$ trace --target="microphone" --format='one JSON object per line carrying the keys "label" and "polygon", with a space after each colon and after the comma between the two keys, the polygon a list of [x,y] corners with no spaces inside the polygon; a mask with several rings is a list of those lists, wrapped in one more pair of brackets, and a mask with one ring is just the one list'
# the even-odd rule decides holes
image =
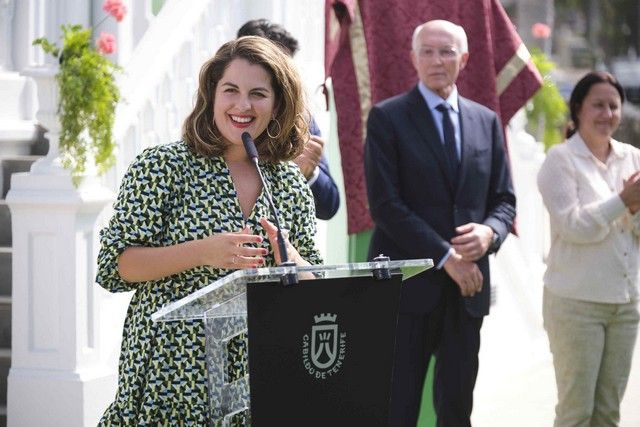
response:
{"label": "microphone", "polygon": [[248,132],[243,132],[241,136],[245,150],[247,154],[251,161],[255,163],[259,170],[258,162],[257,164],[258,158],[258,154],[257,149],[253,140],[251,136]]}
{"label": "microphone", "polygon": [[[248,132],[243,132],[241,136],[246,153],[255,166],[263,186],[274,220],[275,225],[277,229],[277,243],[281,258],[281,266],[289,267],[295,266],[295,262],[289,261],[287,253],[285,241],[281,230],[278,212],[273,201],[268,185],[263,175],[258,162],[258,153],[254,142],[251,136]],[[298,278],[296,273],[287,273],[280,278],[283,285],[298,284]]]}

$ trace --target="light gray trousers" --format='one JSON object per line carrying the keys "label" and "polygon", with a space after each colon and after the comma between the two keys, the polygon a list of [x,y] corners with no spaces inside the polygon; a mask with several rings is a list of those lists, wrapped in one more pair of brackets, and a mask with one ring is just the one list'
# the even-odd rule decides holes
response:
{"label": "light gray trousers", "polygon": [[543,299],[543,312],[544,326],[547,332],[554,364],[558,398],[554,427],[595,427],[618,426],[620,419],[620,404],[628,381],[640,317],[637,301],[625,304],[614,304],[587,302],[558,296],[545,287]]}

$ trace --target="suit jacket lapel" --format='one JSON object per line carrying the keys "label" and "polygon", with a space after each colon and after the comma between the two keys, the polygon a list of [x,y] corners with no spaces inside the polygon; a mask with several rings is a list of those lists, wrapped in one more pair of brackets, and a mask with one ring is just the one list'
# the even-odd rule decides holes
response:
{"label": "suit jacket lapel", "polygon": [[428,107],[424,99],[416,86],[409,94],[408,114],[421,135],[427,146],[432,152],[436,159],[441,171],[447,179],[451,193],[454,193],[453,181],[450,175],[449,169],[444,148],[437,130],[433,121],[434,120]]}
{"label": "suit jacket lapel", "polygon": [[458,98],[459,106],[459,111],[461,139],[461,162],[459,170],[458,185],[456,196],[460,192],[466,178],[467,173],[470,169],[473,156],[475,152],[475,140],[473,137],[476,124],[473,112],[469,107],[465,99],[461,97]]}

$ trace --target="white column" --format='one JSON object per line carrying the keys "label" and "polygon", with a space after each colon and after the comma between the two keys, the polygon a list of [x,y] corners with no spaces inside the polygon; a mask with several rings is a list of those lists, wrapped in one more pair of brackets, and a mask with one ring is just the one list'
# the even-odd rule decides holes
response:
{"label": "white column", "polygon": [[54,64],[58,61],[50,55],[44,53],[41,47],[32,45],[32,41],[38,37],[46,37],[52,42],[61,45],[61,34],[60,25],[65,24],[77,24],[85,26],[90,25],[90,0],[60,0],[55,2],[46,0],[21,0],[16,2],[14,14],[12,46],[13,51],[14,67],[16,71],[21,71],[25,68],[37,64]]}
{"label": "white column", "polygon": [[[29,173],[13,174],[7,200],[11,211],[13,244],[12,335],[12,364],[8,380],[8,426],[94,426],[114,394],[117,380],[114,363],[107,364],[104,355],[114,350],[100,337],[101,303],[105,298],[104,293],[94,282],[97,251],[97,232],[102,222],[102,211],[113,199],[113,194],[94,179],[84,179],[78,188],[73,185],[70,173],[60,167],[57,157],[57,143],[60,126],[54,109],[57,104],[54,68],[33,70],[29,75],[38,83],[41,110],[37,114],[39,121],[51,131],[47,135],[51,144],[51,153],[42,161],[34,165]],[[114,321],[113,327],[122,328],[122,321]]]}
{"label": "white column", "polygon": [[12,337],[12,364],[8,380],[8,426],[84,426],[95,425],[109,400],[113,398],[117,372],[104,366],[101,361],[98,330],[100,314],[98,289],[94,283],[96,251],[96,234],[101,211],[111,200],[111,194],[104,189],[89,186],[77,188],[73,186],[70,176],[23,173],[13,175],[11,189],[7,197],[12,216],[13,250]]}
{"label": "white column", "polygon": [[62,163],[59,157],[59,140],[61,128],[58,116],[59,87],[55,77],[59,70],[57,63],[56,65],[46,65],[30,67],[23,70],[22,76],[31,78],[37,87],[38,108],[36,114],[37,121],[47,130],[46,135],[49,142],[49,149],[46,156],[36,161],[31,167],[31,172],[38,174],[51,175],[61,175],[66,176],[70,173],[62,167]]}
{"label": "white column", "polygon": [[13,70],[12,48],[10,40],[11,40],[13,18],[15,7],[15,0],[0,0],[0,71]]}
{"label": "white column", "polygon": [[135,49],[136,45],[144,35],[144,34],[154,18],[152,11],[151,1],[134,1],[129,4],[130,12],[130,17],[132,36],[132,49]]}

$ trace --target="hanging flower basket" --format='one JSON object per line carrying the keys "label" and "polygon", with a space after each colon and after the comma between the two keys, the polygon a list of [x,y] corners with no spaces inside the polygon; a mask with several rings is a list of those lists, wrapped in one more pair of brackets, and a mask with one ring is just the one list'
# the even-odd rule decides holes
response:
{"label": "hanging flower basket", "polygon": [[[116,106],[121,96],[115,80],[115,74],[120,68],[103,55],[115,52],[115,36],[102,32],[95,45],[92,42],[92,29],[76,25],[62,25],[62,46],[59,47],[45,38],[37,38],[32,44],[42,46],[44,51],[56,57],[59,63],[59,70],[56,76],[59,96],[58,111],[60,126],[59,149],[62,165],[71,172],[77,183],[77,178],[85,173],[89,161],[94,162],[99,175],[105,172],[115,163],[115,144],[112,134]],[[127,11],[121,0],[106,0],[102,8],[109,14],[121,22]]]}

